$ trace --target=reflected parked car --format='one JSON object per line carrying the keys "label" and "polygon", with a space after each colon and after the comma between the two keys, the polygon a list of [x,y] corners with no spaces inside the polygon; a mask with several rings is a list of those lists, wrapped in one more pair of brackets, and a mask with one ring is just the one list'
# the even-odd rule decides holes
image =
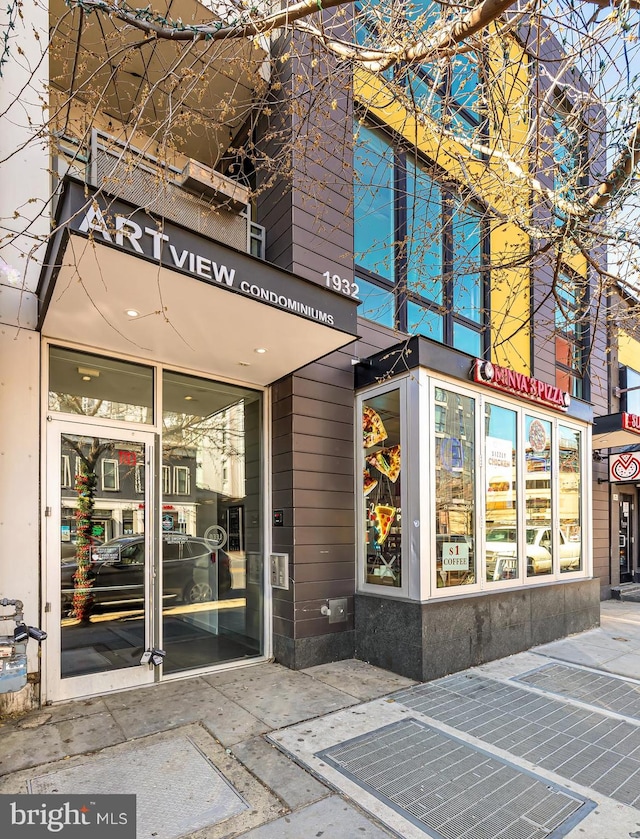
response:
{"label": "reflected parked car", "polygon": [[[205,539],[178,533],[162,533],[163,601],[175,600],[185,603],[198,603],[211,601],[225,593],[231,589],[231,574],[229,557],[223,550],[213,550]],[[92,580],[91,593],[94,605],[142,602],[145,595],[145,544],[143,535],[139,534],[113,539],[93,549],[90,575]],[[61,585],[63,615],[71,610],[74,588],[73,576],[77,567],[75,557],[62,558]]]}
{"label": "reflected parked car", "polygon": [[[486,538],[486,559],[487,579],[492,580],[504,579],[508,576],[507,571],[515,570],[517,553],[517,534],[515,526],[502,526],[488,530]],[[526,554],[528,575],[546,574],[552,572],[552,530],[546,526],[532,526],[526,528]],[[568,540],[563,531],[559,530],[560,567],[562,571],[579,570],[581,563],[581,542]]]}
{"label": "reflected parked car", "polygon": [[[61,541],[61,559],[66,559],[75,558],[78,546],[74,540]],[[96,537],[91,537],[91,543],[92,547],[104,544],[103,540]]]}

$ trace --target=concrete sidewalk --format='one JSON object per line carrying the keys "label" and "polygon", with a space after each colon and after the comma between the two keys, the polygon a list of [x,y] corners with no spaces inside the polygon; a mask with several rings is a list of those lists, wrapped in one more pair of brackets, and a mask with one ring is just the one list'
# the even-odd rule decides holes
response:
{"label": "concrete sidewalk", "polygon": [[335,839],[442,836],[476,839],[571,836],[592,839],[640,838],[640,603],[603,602],[599,628],[423,685],[353,660],[292,672],[276,664],[263,664],[45,708],[0,724],[0,793],[136,793],[138,812],[138,839],[242,836],[251,839]]}

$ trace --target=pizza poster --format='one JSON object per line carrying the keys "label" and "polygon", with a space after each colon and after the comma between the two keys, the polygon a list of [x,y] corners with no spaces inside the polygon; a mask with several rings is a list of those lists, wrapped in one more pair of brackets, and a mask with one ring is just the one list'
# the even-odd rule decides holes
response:
{"label": "pizza poster", "polygon": [[365,513],[367,564],[367,583],[400,586],[401,572],[400,539],[400,492],[402,461],[400,437],[399,392],[395,390],[369,400],[362,406],[362,443],[364,452],[363,475],[363,490]]}

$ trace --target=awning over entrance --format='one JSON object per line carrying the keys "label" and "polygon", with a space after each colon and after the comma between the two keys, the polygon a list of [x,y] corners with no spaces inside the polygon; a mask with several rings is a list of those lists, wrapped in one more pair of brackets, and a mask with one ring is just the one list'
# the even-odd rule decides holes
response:
{"label": "awning over entrance", "polygon": [[58,213],[58,230],[50,245],[39,289],[40,310],[39,329],[48,337],[141,357],[259,385],[267,384],[355,340],[357,301],[165,220],[155,218],[127,203],[102,194],[87,194],[85,185],[68,180]]}
{"label": "awning over entrance", "polygon": [[596,417],[594,421],[592,439],[594,449],[618,447],[640,444],[640,416],[623,412]]}

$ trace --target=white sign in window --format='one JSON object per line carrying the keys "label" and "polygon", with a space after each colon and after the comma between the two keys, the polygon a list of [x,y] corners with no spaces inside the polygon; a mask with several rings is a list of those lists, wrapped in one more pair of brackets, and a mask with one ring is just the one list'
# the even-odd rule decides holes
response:
{"label": "white sign in window", "polygon": [[469,571],[469,544],[462,542],[444,542],[442,545],[442,571],[457,571],[461,570],[465,571]]}

